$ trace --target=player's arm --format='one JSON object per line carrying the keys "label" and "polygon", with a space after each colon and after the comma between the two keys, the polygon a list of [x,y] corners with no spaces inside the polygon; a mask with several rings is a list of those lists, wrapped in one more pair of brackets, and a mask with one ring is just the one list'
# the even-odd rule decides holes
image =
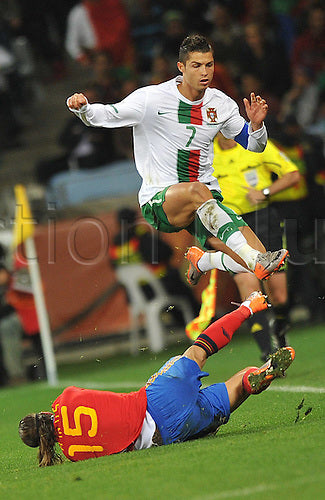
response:
{"label": "player's arm", "polygon": [[245,98],[244,101],[247,115],[250,121],[248,124],[240,114],[237,104],[233,100],[229,98],[226,105],[229,106],[230,111],[228,119],[224,123],[221,129],[222,134],[227,138],[232,138],[244,148],[254,152],[263,152],[267,142],[267,131],[264,123],[264,119],[267,113],[267,105],[264,99],[259,96],[256,97],[254,93],[251,93],[250,102]]}
{"label": "player's arm", "polygon": [[108,128],[129,127],[139,124],[142,120],[145,112],[146,100],[146,94],[144,89],[138,89],[120,102],[115,104],[100,104],[98,103],[90,104],[84,94],[80,93],[75,93],[67,99],[66,103],[70,111],[80,118],[87,126],[102,127]]}
{"label": "player's arm", "polygon": [[265,188],[262,190],[256,190],[250,187],[247,187],[247,197],[251,204],[255,205],[259,203],[264,202],[271,196],[284,190],[298,183],[300,178],[300,172],[296,171],[286,173],[283,177],[282,177],[275,180],[270,186]]}
{"label": "player's arm", "polygon": [[296,165],[281,151],[269,140],[266,150],[263,154],[263,164],[268,170],[276,174],[279,177],[270,185],[261,190],[256,190],[253,188],[245,188],[248,190],[247,197],[252,204],[256,204],[260,202],[265,202],[269,197],[295,185],[300,181],[300,174]]}

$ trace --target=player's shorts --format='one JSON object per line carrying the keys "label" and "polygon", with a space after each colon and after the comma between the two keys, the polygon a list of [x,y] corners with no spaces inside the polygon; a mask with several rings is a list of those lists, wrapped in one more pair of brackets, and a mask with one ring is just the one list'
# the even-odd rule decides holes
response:
{"label": "player's shorts", "polygon": [[242,214],[242,217],[258,237],[267,250],[274,251],[283,248],[282,234],[281,221],[275,208],[271,206],[246,214]]}
{"label": "player's shorts", "polygon": [[[166,191],[168,190],[169,186],[153,196],[150,201],[143,205],[141,209],[143,217],[157,230],[168,233],[177,232],[181,231],[182,229],[186,229],[189,233],[198,239],[202,247],[206,247],[206,243],[207,239],[213,236],[205,227],[198,216],[196,215],[194,220],[188,227],[177,227],[170,224],[162,206],[165,200]],[[239,227],[247,225],[245,221],[231,209],[222,204],[223,197],[220,192],[216,190],[212,190],[211,193],[213,197],[217,202],[219,207],[226,212],[231,219],[234,226],[234,230],[237,230]]]}
{"label": "player's shorts", "polygon": [[207,372],[202,372],[196,362],[183,356],[177,356],[172,358],[156,373],[149,379],[146,386],[147,400],[147,409],[155,421],[160,432],[163,444],[168,444],[176,442],[181,442],[207,434],[214,431],[229,420],[230,412],[230,403],[227,389],[225,383],[216,383],[201,390],[201,377],[209,376]]}

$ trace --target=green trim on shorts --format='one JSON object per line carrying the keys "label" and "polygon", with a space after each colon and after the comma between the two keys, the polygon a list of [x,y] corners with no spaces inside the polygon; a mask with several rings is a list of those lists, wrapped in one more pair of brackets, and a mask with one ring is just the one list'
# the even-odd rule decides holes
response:
{"label": "green trim on shorts", "polygon": [[[168,186],[153,196],[150,201],[145,204],[141,207],[142,214],[146,221],[156,229],[163,232],[169,233],[178,232],[185,229],[192,235],[196,237],[200,243],[202,247],[205,247],[207,239],[213,236],[205,227],[197,215],[196,215],[194,220],[188,227],[177,227],[170,224],[162,206],[165,200],[166,192],[170,186]],[[219,229],[221,236],[226,238],[225,240],[221,238],[225,243],[230,235],[237,231],[240,226],[248,226],[242,218],[229,208],[222,204],[223,197],[219,191],[213,190],[211,193],[213,197],[217,202],[219,207],[225,211],[231,218],[232,222],[225,225]],[[229,229],[225,230],[227,225],[229,225]],[[225,231],[223,236],[222,231]]]}

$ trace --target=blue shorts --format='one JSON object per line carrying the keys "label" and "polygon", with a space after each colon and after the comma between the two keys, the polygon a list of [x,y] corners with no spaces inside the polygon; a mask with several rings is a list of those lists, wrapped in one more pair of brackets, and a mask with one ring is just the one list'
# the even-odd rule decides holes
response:
{"label": "blue shorts", "polygon": [[201,390],[201,378],[210,375],[206,372],[202,372],[196,362],[183,356],[177,356],[172,358],[156,373],[149,379],[146,386],[147,400],[147,409],[155,421],[161,434],[163,444],[169,444],[175,442],[181,442],[216,430],[220,425],[224,424],[229,420],[230,412],[230,403],[227,389],[224,383],[213,384]]}

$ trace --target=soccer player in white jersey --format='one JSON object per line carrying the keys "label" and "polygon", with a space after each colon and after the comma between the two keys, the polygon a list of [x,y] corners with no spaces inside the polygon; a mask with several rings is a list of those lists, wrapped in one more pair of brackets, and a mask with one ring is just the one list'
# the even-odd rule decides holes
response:
{"label": "soccer player in white jersey", "polygon": [[239,272],[254,272],[259,279],[267,278],[282,265],[288,253],[285,249],[268,253],[258,238],[242,219],[222,203],[222,197],[217,179],[213,175],[213,139],[220,130],[226,138],[232,138],[248,150],[259,152],[263,151],[267,141],[267,132],[263,121],[267,113],[267,105],[264,99],[251,92],[250,99],[243,99],[249,123],[240,115],[237,104],[229,97],[217,89],[209,88],[214,72],[214,61],[212,48],[204,36],[192,34],[181,43],[177,65],[181,75],[167,82],[138,89],[117,104],[90,104],[82,93],[76,93],[67,99],[67,106],[88,126],[113,128],[118,127],[133,127],[135,163],[143,182],[139,194],[139,201],[144,218],[157,229],[166,232],[176,232],[185,229],[197,237],[203,247],[218,250],[213,252],[206,252],[196,247],[191,247],[186,256],[189,262],[188,281],[195,285],[203,273],[214,268]]}

